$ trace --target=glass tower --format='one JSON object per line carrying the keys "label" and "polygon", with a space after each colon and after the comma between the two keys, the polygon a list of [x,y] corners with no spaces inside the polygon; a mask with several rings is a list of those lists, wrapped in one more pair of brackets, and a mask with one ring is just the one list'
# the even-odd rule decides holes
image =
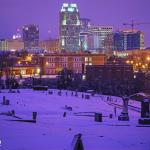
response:
{"label": "glass tower", "polygon": [[81,50],[85,51],[88,50],[86,51],[90,50],[90,45],[91,35],[89,29],[90,31],[91,24],[91,20],[87,18],[80,18],[80,25],[81,23],[80,28],[80,36]]}
{"label": "glass tower", "polygon": [[140,31],[136,30],[125,30],[121,31],[114,33],[114,50],[129,50],[140,49],[144,49],[144,33]]}
{"label": "glass tower", "polygon": [[76,4],[70,4],[64,3],[61,9],[60,14],[60,39],[61,49],[67,51],[75,51],[80,50],[81,46],[80,41],[80,17],[78,9]]}
{"label": "glass tower", "polygon": [[113,37],[111,36],[113,33],[113,27],[109,26],[92,26],[90,32],[92,33],[93,39],[93,44],[92,49],[95,50],[100,51],[104,53],[106,53],[107,49],[110,49],[110,51],[113,47]]}

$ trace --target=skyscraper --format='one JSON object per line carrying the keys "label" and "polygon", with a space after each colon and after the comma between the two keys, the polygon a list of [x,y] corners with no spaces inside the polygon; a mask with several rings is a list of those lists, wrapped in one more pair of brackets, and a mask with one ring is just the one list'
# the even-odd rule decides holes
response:
{"label": "skyscraper", "polygon": [[80,36],[81,50],[86,51],[86,50],[90,50],[90,41],[91,37],[90,30],[91,24],[91,20],[86,18],[80,18]]}
{"label": "skyscraper", "polygon": [[39,29],[37,25],[31,24],[32,25],[27,25],[23,26],[23,34],[24,48],[27,49],[32,49],[38,47],[39,43]]}
{"label": "skyscraper", "polygon": [[138,30],[121,30],[123,31],[119,31],[115,33],[114,34],[114,50],[129,50],[140,49],[144,49],[144,33]]}
{"label": "skyscraper", "polygon": [[70,4],[64,3],[61,9],[60,14],[60,40],[61,48],[62,50],[71,51],[75,51],[80,49],[81,48],[80,41],[80,15],[76,4]]}
{"label": "skyscraper", "polygon": [[113,32],[113,27],[109,26],[92,26],[90,32],[92,33],[93,39],[93,45],[91,49],[101,51],[105,53],[106,52],[108,47],[110,48],[114,46],[112,46],[113,44],[113,39],[112,39],[113,37],[111,36]]}

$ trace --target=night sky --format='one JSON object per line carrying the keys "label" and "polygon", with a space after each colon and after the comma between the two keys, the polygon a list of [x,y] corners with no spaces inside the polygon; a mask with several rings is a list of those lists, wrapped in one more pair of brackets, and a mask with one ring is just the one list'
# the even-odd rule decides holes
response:
{"label": "night sky", "polygon": [[[40,39],[46,39],[50,37],[53,38],[58,36],[59,28],[59,12],[63,3],[77,3],[80,13],[81,18],[87,18],[91,19],[92,23],[95,25],[113,25],[115,30],[125,28],[122,24],[125,22],[130,23],[132,19],[136,22],[150,22],[150,0],[0,0],[0,38],[11,38],[16,31],[16,29],[20,27],[25,24],[38,24],[40,29]],[[145,45],[150,47],[150,24],[146,24],[144,25],[136,26],[136,28],[145,31]],[[49,29],[52,32],[48,32]]]}

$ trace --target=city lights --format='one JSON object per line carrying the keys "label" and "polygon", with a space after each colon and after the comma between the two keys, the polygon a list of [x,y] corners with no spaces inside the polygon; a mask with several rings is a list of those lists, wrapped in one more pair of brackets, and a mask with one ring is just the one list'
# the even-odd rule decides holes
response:
{"label": "city lights", "polygon": [[0,150],[104,150],[150,150],[150,17],[149,12],[150,0],[94,0],[74,0],[70,1],[52,0],[0,0]]}
{"label": "city lights", "polygon": [[39,68],[37,68],[37,74],[39,75],[41,71],[41,69]]}

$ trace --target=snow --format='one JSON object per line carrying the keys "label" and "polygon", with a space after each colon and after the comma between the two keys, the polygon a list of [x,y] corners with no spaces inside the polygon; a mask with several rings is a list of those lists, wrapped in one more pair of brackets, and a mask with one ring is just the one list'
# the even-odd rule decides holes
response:
{"label": "snow", "polygon": [[[90,99],[82,99],[82,93],[78,93],[78,97],[71,96],[71,91],[69,91],[66,97],[66,91],[62,91],[62,96],[59,96],[57,90],[53,90],[53,95],[48,94],[48,91],[34,91],[31,89],[23,89],[18,93],[10,93],[9,94],[7,90],[3,90],[0,94],[0,102],[2,102],[3,96],[10,100],[10,106],[5,106],[0,104],[0,113],[3,112],[11,111],[12,109],[16,111],[16,116],[20,117],[24,119],[32,119],[32,112],[37,112],[37,122],[35,123],[23,122],[9,121],[16,118],[10,116],[0,115],[0,142],[1,140],[0,150],[73,150],[73,139],[76,134],[81,133],[82,135],[82,139],[85,150],[129,150],[149,150],[150,148],[150,127],[138,127],[138,120],[140,117],[140,112],[129,109],[129,113],[130,121],[118,121],[118,118],[114,116],[114,106],[107,104],[107,96],[102,95],[90,96]],[[94,122],[94,112],[98,112],[103,114],[103,122]],[[121,98],[111,96],[111,100],[112,99],[111,103],[122,104]],[[139,102],[129,101],[129,104],[140,108]],[[117,115],[118,117],[123,109],[117,108]],[[72,111],[70,111],[65,107],[72,107]],[[108,118],[109,114],[113,114],[113,118]],[[66,117],[62,117],[64,112],[67,112]]]}

